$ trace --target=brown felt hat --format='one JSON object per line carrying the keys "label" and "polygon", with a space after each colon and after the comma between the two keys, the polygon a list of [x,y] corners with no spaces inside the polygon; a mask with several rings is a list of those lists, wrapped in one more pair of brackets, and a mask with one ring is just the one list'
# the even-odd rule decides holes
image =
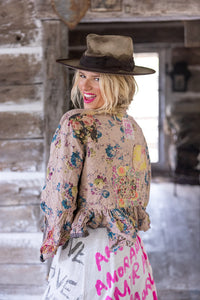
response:
{"label": "brown felt hat", "polygon": [[88,71],[102,73],[114,74],[125,75],[141,75],[152,74],[156,72],[152,69],[135,65],[133,55],[133,43],[132,38],[127,36],[113,35],[106,35],[88,34],[86,40],[87,38],[87,49],[79,59],[58,59],[57,62],[62,64],[69,68]]}

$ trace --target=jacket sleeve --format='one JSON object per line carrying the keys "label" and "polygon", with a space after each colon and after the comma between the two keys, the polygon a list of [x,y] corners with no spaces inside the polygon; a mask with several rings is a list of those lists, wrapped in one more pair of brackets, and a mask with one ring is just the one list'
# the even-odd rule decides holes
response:
{"label": "jacket sleeve", "polygon": [[78,190],[78,184],[82,169],[84,158],[84,146],[74,133],[73,128],[67,113],[62,118],[52,140],[50,152],[50,156],[47,168],[46,182],[41,195],[41,209],[45,216],[46,229],[44,233],[44,239],[40,250],[41,254],[41,262],[55,255],[59,246],[64,244],[68,240],[70,236],[71,225],[73,221],[74,213],[76,206],[76,201]]}
{"label": "jacket sleeve", "polygon": [[149,201],[150,186],[151,174],[151,167],[148,149],[147,145],[145,140],[144,139],[144,143],[135,145],[133,151],[133,163],[135,171],[139,179],[139,196],[143,207],[146,208],[147,205]]}
{"label": "jacket sleeve", "polygon": [[142,131],[141,128],[138,127],[137,141],[133,149],[133,165],[135,172],[136,178],[136,182],[138,197],[138,201],[140,205],[137,207],[138,211],[138,229],[144,231],[148,230],[150,227],[150,221],[148,213],[146,212],[146,208],[148,204],[149,200],[150,189],[151,171],[151,167],[149,153],[146,141]]}

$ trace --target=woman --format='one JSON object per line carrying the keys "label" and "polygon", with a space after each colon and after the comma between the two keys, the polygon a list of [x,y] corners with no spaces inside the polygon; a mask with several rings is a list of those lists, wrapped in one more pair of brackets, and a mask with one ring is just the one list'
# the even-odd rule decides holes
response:
{"label": "woman", "polygon": [[75,109],[68,112],[63,116],[53,138],[52,142],[46,182],[41,199],[41,208],[45,215],[46,225],[46,231],[41,249],[41,257],[42,261],[54,256],[49,277],[49,283],[43,299],[63,299],[78,300],[104,299],[108,300],[121,299],[157,299],[155,286],[149,261],[138,232],[140,230],[146,231],[149,227],[149,218],[145,210],[149,197],[150,173],[150,164],[147,146],[142,131],[133,118],[127,115],[126,111],[134,96],[136,84],[133,75],[150,74],[155,72],[151,69],[135,66],[133,58],[133,45],[131,37],[109,35],[105,36],[91,34],[87,35],[87,49],[80,60],[60,59],[58,62],[77,70],[71,95],[74,104],[84,102],[84,109]]}

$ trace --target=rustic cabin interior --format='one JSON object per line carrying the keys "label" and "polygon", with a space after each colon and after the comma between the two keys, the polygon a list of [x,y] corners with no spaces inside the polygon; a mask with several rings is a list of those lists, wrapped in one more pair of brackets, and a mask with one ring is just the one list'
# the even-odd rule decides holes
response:
{"label": "rustic cabin interior", "polygon": [[138,91],[129,112],[138,122],[144,131],[150,151],[152,166],[152,180],[149,204],[147,208],[151,218],[151,229],[142,235],[152,267],[157,287],[159,300],[200,300],[200,287],[199,283],[200,273],[200,164],[200,0],[185,0],[116,0],[92,1],[58,0],[5,0],[0,2],[0,58],[1,62],[0,75],[0,242],[0,300],[39,300],[46,286],[49,265],[40,263],[39,250],[42,239],[41,227],[40,194],[44,183],[51,139],[62,115],[71,108],[70,94],[73,72],[56,63],[56,59],[63,57],[74,57],[85,51],[85,38],[88,33],[128,35],[133,38],[136,63],[154,68],[157,72],[150,78],[138,78]]}

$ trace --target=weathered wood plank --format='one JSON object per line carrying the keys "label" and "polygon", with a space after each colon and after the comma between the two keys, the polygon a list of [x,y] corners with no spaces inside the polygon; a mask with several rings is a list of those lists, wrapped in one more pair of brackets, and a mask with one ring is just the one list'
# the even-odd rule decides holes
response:
{"label": "weathered wood plank", "polygon": [[52,6],[48,0],[42,0],[44,1],[39,0],[35,0],[35,5],[37,12],[38,19],[39,18],[43,20],[46,19],[50,19],[59,20],[59,18],[58,16],[53,9]]}
{"label": "weathered wood plank", "polygon": [[16,53],[15,55],[14,50],[12,54],[1,54],[0,57],[0,62],[1,66],[0,71],[0,85],[3,86],[7,85],[26,84],[40,83],[43,81],[42,74],[42,56],[40,52],[40,51],[36,53],[26,53],[20,54],[22,53]]}
{"label": "weathered wood plank", "polygon": [[1,233],[0,236],[0,265],[3,264],[38,264],[39,262],[39,258],[40,252],[39,250],[41,245],[42,239],[42,233]]}
{"label": "weathered wood plank", "polygon": [[39,286],[33,285],[29,285],[27,289],[27,285],[17,285],[7,284],[5,285],[0,285],[0,299],[3,300],[41,300],[42,296],[44,293],[46,285],[37,285]]}
{"label": "weathered wood plank", "polygon": [[194,21],[189,21],[184,23],[185,33],[185,47],[200,47],[200,21],[198,20]]}
{"label": "weathered wood plank", "polygon": [[199,16],[200,6],[200,2],[197,0],[192,0],[185,2],[185,0],[173,1],[174,0],[146,1],[145,0],[139,1],[134,1],[131,0],[127,1],[123,1],[121,11],[95,11],[89,10],[81,21],[82,22],[92,22],[96,21],[103,22],[126,21],[133,21],[164,20],[168,20],[193,19]]}
{"label": "weathered wood plank", "polygon": [[[191,69],[190,72],[191,70],[191,76],[188,82],[188,91],[190,91],[194,93],[200,93],[200,70]],[[199,61],[199,66],[200,64],[200,59]],[[200,106],[200,103],[199,104]]]}
{"label": "weathered wood plank", "polygon": [[3,141],[0,141],[1,156],[0,157],[0,171],[28,171],[34,172],[35,171],[43,171],[44,149],[44,144],[43,140],[25,140],[27,141],[19,140],[15,140],[13,141],[7,140]]}
{"label": "weathered wood plank", "polygon": [[2,206],[29,205],[39,204],[40,200],[40,195],[42,188],[44,184],[44,178],[38,179],[26,179],[21,176],[21,179],[10,180],[6,179],[0,181],[0,206]]}
{"label": "weathered wood plank", "polygon": [[18,85],[0,86],[0,95],[1,93],[0,102],[2,104],[13,105],[17,104],[23,105],[25,104],[38,103],[38,104],[42,102],[42,98],[43,86],[42,84],[33,84],[31,85]]}
{"label": "weathered wood plank", "polygon": [[0,232],[31,232],[37,232],[41,229],[39,227],[40,215],[40,210],[39,205],[32,205],[24,206],[26,205],[22,206],[16,206],[0,207]]}
{"label": "weathered wood plank", "polygon": [[[127,0],[122,2],[122,11],[107,11],[96,12],[89,9],[85,16],[81,21],[81,23],[94,22],[109,22],[138,21],[159,20],[178,20],[193,19],[199,16],[200,6],[199,0],[192,0],[185,2],[185,0],[173,1],[174,0],[147,1],[143,0],[137,1]],[[38,11],[38,15],[40,19],[58,19],[58,16],[54,12],[48,0],[36,0],[36,6]]]}
{"label": "weathered wood plank", "polygon": [[66,95],[67,77],[66,79],[67,69],[57,63],[56,62],[56,58],[63,57],[67,57],[68,53],[68,31],[67,26],[60,21],[44,21],[43,24],[43,32],[44,40],[43,38],[44,58],[45,58],[44,65],[44,72],[45,76],[44,81],[44,100],[45,122],[45,137],[46,141],[45,148],[46,154],[47,159],[49,155],[50,142],[55,131],[64,112],[68,110],[69,104],[69,99],[65,99]]}
{"label": "weathered wood plank", "polygon": [[34,1],[32,0],[27,0],[26,2],[23,0],[18,0],[17,2],[14,0],[11,0],[7,1],[1,1],[0,3],[0,7],[1,15],[0,24],[1,28],[6,28],[9,30],[14,27],[19,28],[25,26],[29,27],[27,29],[36,28],[35,13]]}
{"label": "weathered wood plank", "polygon": [[7,48],[19,47],[23,46],[28,47],[38,47],[42,42],[41,29],[39,28],[34,28],[29,30],[27,27],[23,27],[18,29],[14,27],[13,29],[9,31],[6,29],[0,31],[0,48],[6,47]]}
{"label": "weathered wood plank", "polygon": [[12,282],[12,285],[26,285],[28,289],[30,284],[31,285],[35,285],[37,286],[44,285],[46,280],[46,274],[45,269],[46,271],[46,266],[40,263],[41,264],[35,265],[22,265],[24,264],[14,265],[10,264],[0,265],[1,271],[3,275],[3,276],[0,277],[0,284],[3,285],[11,284]]}
{"label": "weathered wood plank", "polygon": [[18,138],[16,139],[35,138],[42,138],[43,136],[43,118],[42,113],[38,112],[31,113],[25,112],[0,112],[0,139],[13,139]]}
{"label": "weathered wood plank", "polygon": [[[133,37],[134,44],[141,43],[183,43],[184,39],[184,25],[180,22],[164,22],[134,23],[128,22],[130,23],[117,23],[113,24],[101,23],[97,23],[95,26],[95,34],[113,34],[128,35]],[[73,30],[69,30],[69,45],[70,51],[75,47],[80,48],[80,52],[83,52],[86,47],[86,35],[91,33],[91,24],[85,24],[81,23]]]}
{"label": "weathered wood plank", "polygon": [[9,47],[13,47],[13,45],[31,46],[35,46],[41,43],[40,22],[37,18],[34,1],[30,0],[25,1],[21,0],[16,1],[14,0],[7,1],[0,1],[0,9],[1,13],[0,24],[1,29],[0,36],[0,46],[6,45]]}
{"label": "weathered wood plank", "polygon": [[[200,98],[190,98],[186,93],[185,97],[184,97],[180,99],[180,97],[179,93],[175,93],[177,94],[175,98],[175,100],[170,110],[170,114],[176,116],[182,114],[188,114],[186,115],[193,113],[200,113]],[[197,131],[199,131],[197,127]]]}
{"label": "weathered wood plank", "polygon": [[172,63],[175,63],[181,61],[185,61],[189,64],[187,65],[200,65],[200,47],[196,48],[188,48],[180,47],[176,47],[172,49]]}
{"label": "weathered wood plank", "polygon": [[37,46],[42,43],[41,33],[41,29],[37,28],[29,29],[27,27],[15,28],[14,26],[12,30],[11,28],[9,32],[7,28],[4,28],[6,29],[0,31],[0,48],[4,47],[11,48],[19,46],[25,46],[32,47]]}

